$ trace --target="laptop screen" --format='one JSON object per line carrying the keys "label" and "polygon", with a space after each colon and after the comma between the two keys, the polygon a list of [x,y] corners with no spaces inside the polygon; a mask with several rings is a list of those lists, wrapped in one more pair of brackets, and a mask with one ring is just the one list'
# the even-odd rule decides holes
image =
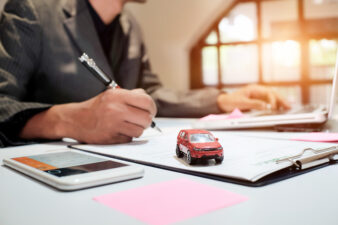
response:
{"label": "laptop screen", "polygon": [[335,70],[333,80],[332,89],[331,93],[329,106],[328,119],[331,119],[333,115],[335,107],[337,92],[338,86],[337,88],[338,83],[337,79],[338,75],[338,49],[337,51],[336,62],[335,66]]}

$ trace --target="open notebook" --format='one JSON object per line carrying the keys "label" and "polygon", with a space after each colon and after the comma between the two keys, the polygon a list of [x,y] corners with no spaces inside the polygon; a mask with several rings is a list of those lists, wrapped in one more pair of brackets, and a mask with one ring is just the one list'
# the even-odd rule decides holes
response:
{"label": "open notebook", "polygon": [[[135,139],[132,143],[106,146],[102,145],[74,145],[70,147],[87,151],[147,165],[191,174],[230,182],[253,186],[258,186],[267,184],[299,174],[307,171],[305,164],[300,168],[295,168],[294,172],[285,168],[293,168],[295,165],[292,160],[287,160],[289,157],[301,154],[303,150],[310,147],[316,149],[324,149],[322,153],[337,150],[334,144],[322,143],[315,143],[264,138],[243,136],[239,134],[228,132],[213,132],[214,136],[218,138],[224,150],[224,159],[222,164],[215,164],[214,160],[209,160],[205,163],[191,166],[186,163],[184,159],[177,158],[175,153],[176,143],[176,137],[180,129],[178,128],[163,129],[164,134],[156,134],[151,131],[147,131],[141,138]],[[301,158],[313,156],[317,154],[310,151],[305,151],[304,156],[294,158],[295,162]],[[329,160],[327,156],[326,161],[322,161],[318,164],[329,163]],[[319,162],[317,160],[312,161]]]}

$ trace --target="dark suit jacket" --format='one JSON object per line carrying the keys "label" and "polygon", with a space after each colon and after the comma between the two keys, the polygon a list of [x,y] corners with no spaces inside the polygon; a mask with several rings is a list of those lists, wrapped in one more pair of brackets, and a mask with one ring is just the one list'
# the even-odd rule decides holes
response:
{"label": "dark suit jacket", "polygon": [[[105,90],[104,86],[90,74],[77,59],[84,51],[110,76],[114,78],[110,64],[107,60],[101,45],[85,0],[9,0],[0,19],[0,142],[4,143],[3,139],[11,139],[5,132],[16,124],[22,127],[29,117],[55,104],[84,101],[96,95]],[[123,57],[119,66],[120,86],[127,89],[144,88],[154,99],[158,108],[158,116],[194,117],[219,112],[216,102],[216,97],[220,92],[215,89],[208,89],[179,93],[164,88],[156,75],[151,72],[149,62],[139,26],[130,14],[123,12],[120,17],[120,21],[124,35],[123,42],[127,47],[121,49]]]}

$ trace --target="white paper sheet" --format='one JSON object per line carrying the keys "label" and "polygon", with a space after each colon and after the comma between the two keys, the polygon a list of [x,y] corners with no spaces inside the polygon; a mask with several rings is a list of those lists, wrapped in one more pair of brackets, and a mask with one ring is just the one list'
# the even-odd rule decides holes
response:
{"label": "white paper sheet", "polygon": [[75,145],[74,147],[88,151],[132,160],[150,164],[155,164],[185,170],[195,171],[203,173],[239,179],[254,182],[267,175],[287,167],[292,164],[286,161],[277,165],[276,160],[298,154],[305,148],[322,148],[332,146],[335,144],[319,143],[314,143],[272,139],[265,139],[261,137],[256,137],[242,136],[238,133],[224,132],[219,131],[211,132],[218,138],[224,150],[224,159],[222,164],[215,164],[214,160],[209,160],[203,164],[189,165],[185,162],[185,158],[177,158],[175,152],[177,140],[177,135],[181,128],[179,127],[163,128],[163,135],[151,130],[147,130],[141,138],[137,138],[132,142],[127,144],[111,145]]}

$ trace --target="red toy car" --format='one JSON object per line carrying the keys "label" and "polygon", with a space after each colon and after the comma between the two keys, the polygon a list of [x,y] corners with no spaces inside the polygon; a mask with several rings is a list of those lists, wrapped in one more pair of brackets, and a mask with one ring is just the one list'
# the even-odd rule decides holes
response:
{"label": "red toy car", "polygon": [[182,130],[178,133],[177,139],[176,154],[178,158],[182,158],[185,153],[186,159],[190,165],[195,163],[197,159],[215,159],[216,163],[221,163],[223,160],[223,148],[218,141],[218,139],[213,136],[210,132],[205,130],[192,129]]}

